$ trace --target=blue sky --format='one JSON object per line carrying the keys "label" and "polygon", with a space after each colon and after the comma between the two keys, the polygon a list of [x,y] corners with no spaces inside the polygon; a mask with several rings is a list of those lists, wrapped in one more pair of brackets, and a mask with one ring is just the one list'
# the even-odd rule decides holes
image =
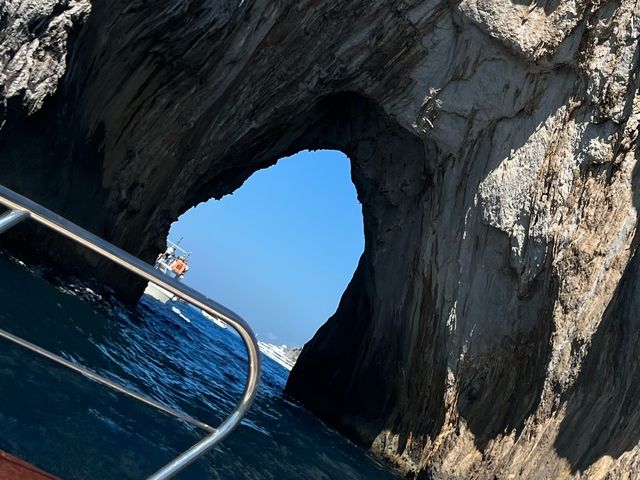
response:
{"label": "blue sky", "polygon": [[193,253],[185,282],[240,314],[252,325],[261,340],[300,346],[310,339],[318,328],[334,313],[340,298],[353,274],[364,246],[361,206],[350,178],[350,162],[342,152],[321,150],[313,152],[305,151],[280,160],[274,167],[254,173],[238,190],[219,201],[211,200],[191,209],[172,225],[169,237],[173,242],[184,236],[182,246]]}

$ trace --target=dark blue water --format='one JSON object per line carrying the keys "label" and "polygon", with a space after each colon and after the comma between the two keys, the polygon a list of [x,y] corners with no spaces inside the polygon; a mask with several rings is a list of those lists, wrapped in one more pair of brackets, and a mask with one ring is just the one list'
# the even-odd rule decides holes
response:
{"label": "dark blue water", "polygon": [[[193,308],[177,305],[192,322],[187,323],[167,306],[146,298],[135,308],[126,308],[113,300],[107,301],[82,284],[43,280],[42,275],[0,253],[0,327],[92,369],[214,426],[230,412],[241,394],[246,366],[244,347],[237,336],[210,323]],[[143,479],[200,439],[205,433],[104,387],[4,340],[0,340],[0,449],[23,458],[64,479]],[[255,404],[241,426],[217,449],[187,469],[179,479],[398,479],[365,452],[283,397],[287,370],[265,357],[261,385]]]}

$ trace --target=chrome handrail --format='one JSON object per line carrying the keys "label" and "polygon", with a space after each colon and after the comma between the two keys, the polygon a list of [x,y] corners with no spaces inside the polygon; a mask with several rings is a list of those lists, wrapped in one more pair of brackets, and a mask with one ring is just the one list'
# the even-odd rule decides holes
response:
{"label": "chrome handrail", "polygon": [[172,477],[220,443],[239,423],[252,404],[257,392],[260,374],[260,356],[256,337],[248,324],[239,315],[196,291],[174,280],[160,275],[148,264],[25,197],[5,187],[0,184],[0,203],[10,210],[0,217],[0,234],[21,221],[29,218],[71,239],[143,278],[161,287],[213,316],[217,316],[233,327],[240,335],[246,347],[249,359],[246,383],[242,397],[231,414],[216,428],[194,419],[103,377],[85,367],[70,362],[7,332],[2,331],[1,336],[76,371],[105,385],[160,410],[211,432],[210,434],[149,477],[146,480],[164,480]]}

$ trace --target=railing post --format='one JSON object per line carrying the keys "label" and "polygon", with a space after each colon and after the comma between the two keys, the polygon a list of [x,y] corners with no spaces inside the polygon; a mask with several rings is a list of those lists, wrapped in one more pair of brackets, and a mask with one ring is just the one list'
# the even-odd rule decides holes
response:
{"label": "railing post", "polygon": [[0,216],[0,233],[2,233],[29,217],[29,213],[25,211],[15,210],[11,210],[7,212]]}

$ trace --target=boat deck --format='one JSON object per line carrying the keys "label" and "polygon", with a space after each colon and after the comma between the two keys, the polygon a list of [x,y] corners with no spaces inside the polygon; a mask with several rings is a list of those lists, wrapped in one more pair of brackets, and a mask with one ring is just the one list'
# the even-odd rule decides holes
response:
{"label": "boat deck", "polygon": [[0,450],[0,480],[59,480],[59,479],[16,457]]}

